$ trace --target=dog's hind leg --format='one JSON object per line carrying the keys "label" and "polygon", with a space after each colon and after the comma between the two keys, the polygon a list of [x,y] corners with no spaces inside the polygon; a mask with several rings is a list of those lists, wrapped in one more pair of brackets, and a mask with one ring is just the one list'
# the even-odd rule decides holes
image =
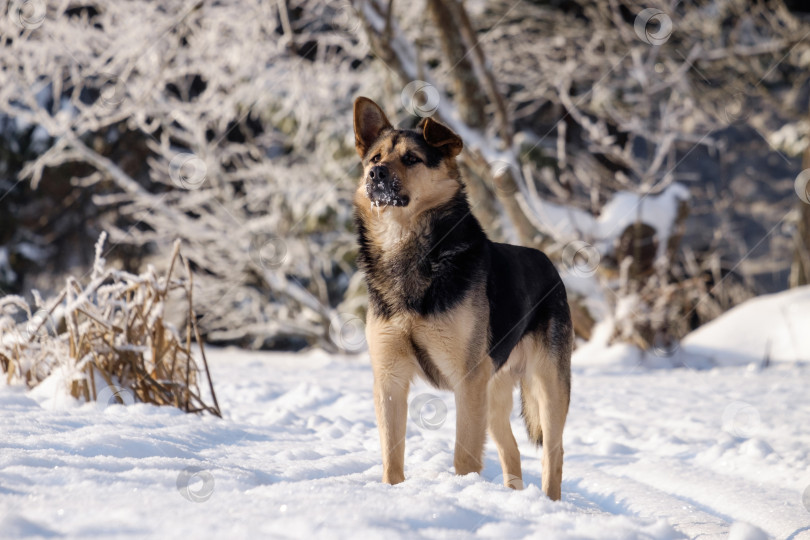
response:
{"label": "dog's hind leg", "polygon": [[[533,342],[526,364],[526,369],[522,383],[523,398],[530,413],[525,415],[530,435],[537,434],[536,443],[542,442],[543,456],[542,488],[551,500],[559,500],[561,496],[563,453],[562,437],[570,399],[570,359],[572,344],[569,330],[558,329],[561,335],[554,335],[553,321],[547,337],[538,335],[529,337]],[[539,418],[539,432],[535,422]]]}
{"label": "dog's hind leg", "polygon": [[510,419],[513,403],[512,392],[515,385],[514,375],[506,369],[502,368],[489,380],[487,394],[488,399],[487,412],[488,430],[496,445],[502,469],[504,485],[514,489],[522,489],[523,485],[519,450],[511,428]]}

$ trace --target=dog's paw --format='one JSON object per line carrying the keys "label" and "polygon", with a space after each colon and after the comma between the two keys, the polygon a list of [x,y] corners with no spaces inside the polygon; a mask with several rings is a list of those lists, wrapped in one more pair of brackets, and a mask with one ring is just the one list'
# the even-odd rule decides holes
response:
{"label": "dog's paw", "polygon": [[389,484],[394,485],[405,481],[404,473],[384,473],[382,481]]}

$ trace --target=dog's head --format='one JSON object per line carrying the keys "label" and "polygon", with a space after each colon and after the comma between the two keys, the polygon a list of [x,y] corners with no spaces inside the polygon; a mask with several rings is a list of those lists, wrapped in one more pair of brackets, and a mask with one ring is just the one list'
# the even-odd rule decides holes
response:
{"label": "dog's head", "polygon": [[379,106],[368,98],[358,97],[354,104],[354,128],[356,148],[363,165],[363,175],[358,191],[358,198],[366,197],[371,205],[381,208],[398,210],[414,215],[450,200],[462,186],[455,157],[462,151],[462,141],[453,131],[428,117],[419,123],[417,130],[398,130],[392,126]]}

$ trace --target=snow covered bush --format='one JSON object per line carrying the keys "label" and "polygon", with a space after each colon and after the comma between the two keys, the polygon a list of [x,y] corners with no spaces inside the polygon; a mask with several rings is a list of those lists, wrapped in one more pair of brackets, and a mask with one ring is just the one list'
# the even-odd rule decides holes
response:
{"label": "snow covered bush", "polygon": [[[77,400],[128,403],[136,401],[159,405],[172,405],[189,412],[209,412],[219,416],[219,410],[192,308],[192,279],[186,262],[187,279],[172,278],[173,269],[183,263],[176,243],[166,276],[161,278],[152,267],[139,276],[105,267],[105,262],[101,255],[105,238],[103,234],[97,245],[95,263],[87,285],[71,277],[57,298],[47,301],[35,294],[37,311],[33,311],[22,298],[10,295],[0,298],[0,366],[8,383],[23,383],[32,388],[51,377]],[[167,320],[168,304],[186,302],[188,316],[184,335]],[[200,370],[192,352],[196,336],[204,371]],[[206,381],[213,405],[206,403],[198,385]],[[15,322],[21,312],[24,316],[21,323]]]}
{"label": "snow covered bush", "polygon": [[[92,202],[101,210],[96,226],[108,231],[112,245],[127,248],[135,270],[157,252],[159,262],[177,237],[196,277],[196,306],[203,315],[199,328],[208,339],[257,346],[294,346],[315,342],[333,350],[347,347],[329,336],[340,336],[345,315],[336,310],[354,272],[354,241],[351,231],[350,195],[355,181],[355,155],[351,144],[350,97],[372,78],[365,66],[367,51],[354,29],[349,5],[308,0],[294,5],[247,0],[228,0],[214,3],[133,1],[69,3],[34,0],[8,3],[0,23],[5,48],[0,58],[0,113],[20,125],[35,126],[50,144],[19,173],[36,188],[51,171],[60,171],[76,190],[93,193]],[[85,166],[78,171],[65,168],[77,163]]]}

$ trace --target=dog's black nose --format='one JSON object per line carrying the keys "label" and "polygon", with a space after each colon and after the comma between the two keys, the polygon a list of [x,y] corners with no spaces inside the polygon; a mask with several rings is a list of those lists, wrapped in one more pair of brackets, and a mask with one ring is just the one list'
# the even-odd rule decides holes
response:
{"label": "dog's black nose", "polygon": [[388,170],[386,166],[378,165],[371,168],[369,172],[369,179],[377,181],[386,181],[388,178]]}

